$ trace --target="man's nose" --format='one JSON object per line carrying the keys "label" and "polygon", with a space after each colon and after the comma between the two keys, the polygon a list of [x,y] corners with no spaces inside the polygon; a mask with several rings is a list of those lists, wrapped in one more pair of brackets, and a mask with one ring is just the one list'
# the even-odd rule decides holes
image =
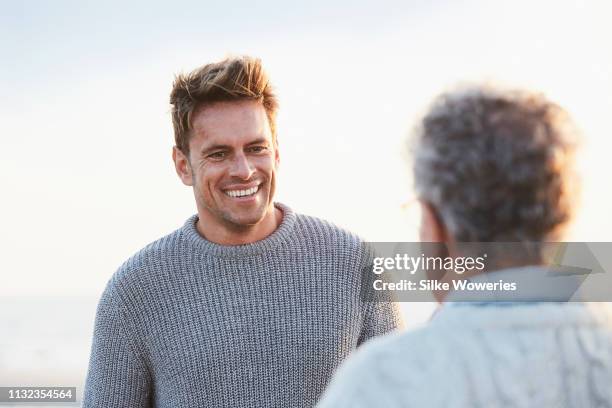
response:
{"label": "man's nose", "polygon": [[250,179],[253,174],[255,170],[254,168],[248,159],[245,154],[237,154],[234,158],[231,169],[230,175],[241,179],[246,180]]}

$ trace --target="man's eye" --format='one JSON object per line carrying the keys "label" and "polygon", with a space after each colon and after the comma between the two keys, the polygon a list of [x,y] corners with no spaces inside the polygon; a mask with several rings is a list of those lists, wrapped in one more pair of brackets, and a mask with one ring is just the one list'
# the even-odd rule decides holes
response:
{"label": "man's eye", "polygon": [[226,154],[226,152],[220,151],[218,152],[214,152],[208,155],[207,157],[211,159],[221,159],[225,158]]}
{"label": "man's eye", "polygon": [[248,149],[254,153],[259,153],[267,150],[267,147],[263,146],[254,146]]}

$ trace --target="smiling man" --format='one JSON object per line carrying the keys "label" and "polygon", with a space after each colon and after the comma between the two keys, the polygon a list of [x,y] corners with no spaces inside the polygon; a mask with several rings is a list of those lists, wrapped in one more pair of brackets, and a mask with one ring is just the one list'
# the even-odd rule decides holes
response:
{"label": "smiling man", "polygon": [[181,228],[144,248],[123,264],[108,283],[98,307],[89,369],[83,407],[309,407],[314,405],[337,367],[360,343],[398,327],[399,310],[390,302],[364,302],[361,295],[361,270],[372,261],[362,242],[354,235],[316,218],[295,213],[289,206],[274,202],[279,153],[275,125],[277,100],[258,59],[238,57],[207,65],[176,78],[170,99],[175,136],[173,159],[181,181],[193,189],[197,211]]}
{"label": "smiling man", "polygon": [[[269,124],[264,106],[256,100],[241,100],[232,102],[222,101],[194,109],[192,116],[193,136],[189,142],[188,149],[174,148],[173,157],[177,171],[184,184],[193,187],[199,216],[197,230],[210,241],[230,245],[244,244],[265,238],[275,230],[282,218],[282,211],[274,207],[272,201],[275,188],[275,174],[279,159],[278,149]],[[177,140],[177,145],[183,145],[187,141]]]}

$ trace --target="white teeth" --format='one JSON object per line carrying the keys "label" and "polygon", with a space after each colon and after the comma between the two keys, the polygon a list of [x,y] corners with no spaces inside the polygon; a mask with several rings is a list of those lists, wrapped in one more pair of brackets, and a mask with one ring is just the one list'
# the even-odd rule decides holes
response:
{"label": "white teeth", "polygon": [[256,186],[246,190],[234,190],[226,191],[225,193],[231,197],[240,197],[252,195],[258,191],[259,186]]}

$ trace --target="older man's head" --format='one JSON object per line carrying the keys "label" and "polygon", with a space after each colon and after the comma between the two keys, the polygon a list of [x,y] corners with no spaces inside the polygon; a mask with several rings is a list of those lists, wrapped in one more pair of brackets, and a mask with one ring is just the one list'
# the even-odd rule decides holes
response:
{"label": "older man's head", "polygon": [[560,107],[536,93],[521,91],[504,91],[486,87],[475,87],[444,94],[437,98],[417,128],[413,147],[415,187],[423,206],[422,240],[452,242],[522,242],[529,243],[559,240],[572,216],[576,202],[575,179],[573,165],[577,133],[567,113]]}

